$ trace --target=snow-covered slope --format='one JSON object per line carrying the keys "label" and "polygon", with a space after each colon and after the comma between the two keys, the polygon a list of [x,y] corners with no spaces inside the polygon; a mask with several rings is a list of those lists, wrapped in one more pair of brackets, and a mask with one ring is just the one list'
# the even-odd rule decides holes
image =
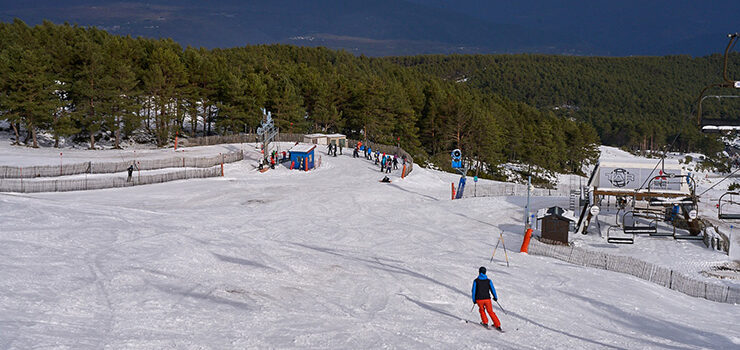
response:
{"label": "snow-covered slope", "polygon": [[[147,349],[174,348],[506,348],[515,349],[630,348],[702,348],[727,349],[740,347],[739,307],[690,297],[630,276],[581,267],[546,258],[519,254],[523,198],[477,198],[449,201],[452,175],[417,168],[404,180],[394,171],[392,184],[378,183],[383,175],[368,161],[347,156],[327,157],[322,148],[322,168],[307,173],[281,168],[260,174],[249,161],[226,165],[226,177],[110,190],[24,195],[0,193],[0,348]],[[493,332],[464,322],[479,320],[469,292],[480,265],[487,266],[507,314],[495,307],[506,333]],[[510,267],[500,246],[493,263],[489,262],[499,231],[503,229]],[[534,208],[555,204],[567,205],[566,198],[535,198]]]}

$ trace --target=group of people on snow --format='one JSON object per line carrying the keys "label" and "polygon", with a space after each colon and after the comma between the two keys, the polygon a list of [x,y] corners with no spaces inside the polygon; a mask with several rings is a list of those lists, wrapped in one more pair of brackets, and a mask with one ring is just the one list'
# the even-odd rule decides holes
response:
{"label": "group of people on snow", "polygon": [[[271,169],[275,168],[276,163],[286,161],[287,159],[287,153],[283,150],[281,155],[277,150],[273,150],[269,157],[265,157],[260,159],[258,165],[258,169],[260,170],[264,169],[264,167],[269,165]],[[282,156],[282,158],[279,157]]]}
{"label": "group of people on snow", "polygon": [[[380,166],[380,171],[383,173],[391,173],[392,170],[397,170],[399,165],[399,156],[396,154],[391,155],[377,150],[373,152],[372,148],[370,146],[362,147],[362,143],[358,142],[354,149],[353,154],[353,158],[359,158],[359,154],[362,149],[365,159],[370,160],[374,160],[374,164]],[[401,157],[402,165],[406,165],[406,154]]]}
{"label": "group of people on snow", "polygon": [[337,155],[337,148],[339,149],[339,153],[341,156],[343,147],[340,145],[335,144],[333,143],[329,143],[328,146],[328,155],[331,156],[333,155],[335,158]]}

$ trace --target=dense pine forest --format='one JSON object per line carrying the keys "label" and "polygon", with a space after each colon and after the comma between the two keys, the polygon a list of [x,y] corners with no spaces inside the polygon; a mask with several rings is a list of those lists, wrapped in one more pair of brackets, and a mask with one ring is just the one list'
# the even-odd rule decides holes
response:
{"label": "dense pine forest", "polygon": [[0,118],[15,135],[16,143],[37,147],[39,132],[58,140],[86,141],[92,149],[100,139],[110,139],[117,148],[123,139],[168,146],[176,133],[184,137],[252,132],[262,119],[261,108],[270,110],[283,133],[340,132],[354,138],[390,144],[398,143],[422,162],[449,163],[449,150],[459,147],[468,157],[481,161],[488,176],[498,176],[497,165],[506,162],[527,163],[550,171],[579,172],[583,164],[597,158],[596,145],[601,142],[618,146],[659,148],[680,133],[679,148],[716,153],[721,145],[714,139],[698,134],[691,118],[692,104],[702,86],[719,76],[721,57],[692,58],[686,57],[600,58],[523,55],[469,56],[428,56],[393,58],[369,58],[321,48],[306,48],[284,45],[264,45],[225,49],[184,48],[170,39],[150,39],[113,36],[100,29],[48,23],[30,27],[18,20],[0,25]]}
{"label": "dense pine forest", "polygon": [[[660,149],[676,140],[673,151],[698,151],[712,156],[723,148],[716,138],[701,135],[697,126],[696,108],[699,94],[705,86],[722,81],[723,56],[718,54],[695,58],[686,56],[646,57],[578,57],[524,54],[520,55],[441,55],[387,58],[389,61],[431,73],[448,80],[461,81],[484,93],[499,94],[512,100],[524,102],[541,110],[550,110],[561,116],[567,116],[595,127],[603,144],[628,148],[633,150]],[[715,118],[740,119],[740,99],[708,99],[702,104],[704,117]],[[731,79],[740,80],[740,54],[730,54],[728,73]],[[707,95],[732,95],[738,93],[730,89],[709,89]],[[718,47],[717,52],[725,48]]]}
{"label": "dense pine forest", "polygon": [[467,156],[493,166],[485,167],[494,177],[497,164],[510,161],[532,164],[548,170],[569,172],[578,171],[583,162],[595,159],[598,137],[592,127],[530,106],[381,59],[372,59],[324,49],[276,45],[207,50],[180,46],[173,41],[113,36],[99,29],[47,23],[32,28],[18,20],[0,25],[0,116],[8,121],[18,141],[37,147],[37,135],[42,131],[57,140],[62,138],[88,142],[91,149],[101,137],[110,137],[116,146],[124,139],[144,135],[160,146],[166,146],[177,132],[184,137],[235,133],[254,130],[260,123],[262,107],[271,111],[282,132],[342,132],[356,138],[391,144],[398,143],[422,161],[447,159],[450,149],[461,148]]}

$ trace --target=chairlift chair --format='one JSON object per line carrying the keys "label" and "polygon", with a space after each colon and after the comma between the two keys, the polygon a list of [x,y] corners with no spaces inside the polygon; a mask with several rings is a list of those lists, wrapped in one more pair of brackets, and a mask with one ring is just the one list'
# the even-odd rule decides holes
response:
{"label": "chairlift chair", "polygon": [[[677,240],[703,240],[704,238],[702,235],[680,234],[677,232],[676,223],[681,221],[685,219],[679,219],[673,221],[673,238]],[[702,224],[702,222],[699,223]],[[702,232],[704,231],[703,229]]]}
{"label": "chairlift chair", "polygon": [[723,213],[723,205],[726,204],[740,204],[740,203],[734,202],[730,198],[730,200],[723,204],[723,198],[727,195],[740,195],[740,193],[732,191],[729,191],[720,196],[718,203],[718,219],[723,220],[740,220],[740,213]]}
{"label": "chairlift chair", "polygon": [[[615,234],[616,232],[613,233],[612,230],[621,230],[622,228],[621,226],[613,225],[607,229],[607,242],[615,244],[634,244],[634,234],[631,234],[631,236],[616,236]],[[622,231],[626,234],[630,234],[629,233]]]}
{"label": "chairlift chair", "polygon": [[[683,185],[687,185],[691,194],[689,198],[693,199],[696,187],[696,183],[693,177],[681,174],[665,173],[651,177],[647,184],[648,193],[659,187],[658,188],[662,187],[666,188],[678,186],[679,190]],[[654,186],[652,182],[658,179],[658,186]]]}
{"label": "chairlift chair", "polygon": [[701,132],[706,133],[715,133],[732,132],[736,132],[740,131],[740,119],[717,119],[715,118],[711,119],[705,118],[701,118],[700,124]]}
{"label": "chairlift chair", "polygon": [[719,88],[740,89],[740,82],[730,78],[728,72],[728,55],[735,45],[740,37],[737,32],[728,34],[729,41],[724,52],[724,56],[722,82],[711,84],[707,86],[701,91],[697,104],[697,120],[701,131],[706,133],[740,131],[740,119],[712,119],[702,118],[702,102],[707,98],[713,97],[718,99],[725,98],[739,98],[740,96],[736,95],[704,95],[710,88]]}
{"label": "chairlift chair", "polygon": [[[625,234],[649,234],[652,236],[657,235],[657,220],[651,220],[655,224],[641,225],[635,218],[635,211],[628,211],[623,214],[622,219],[622,228]],[[632,225],[627,225],[625,220],[628,214],[631,214],[632,218]]]}

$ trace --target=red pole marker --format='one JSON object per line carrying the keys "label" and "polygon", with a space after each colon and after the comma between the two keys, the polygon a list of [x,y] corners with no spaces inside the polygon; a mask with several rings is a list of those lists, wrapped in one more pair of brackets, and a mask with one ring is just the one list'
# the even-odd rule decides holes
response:
{"label": "red pole marker", "polygon": [[522,245],[520,251],[522,253],[528,253],[528,246],[530,242],[532,234],[532,229],[530,228],[529,227],[526,231]]}
{"label": "red pole marker", "polygon": [[454,200],[455,198],[455,188],[454,183],[451,183],[451,192],[452,194],[451,199]]}

